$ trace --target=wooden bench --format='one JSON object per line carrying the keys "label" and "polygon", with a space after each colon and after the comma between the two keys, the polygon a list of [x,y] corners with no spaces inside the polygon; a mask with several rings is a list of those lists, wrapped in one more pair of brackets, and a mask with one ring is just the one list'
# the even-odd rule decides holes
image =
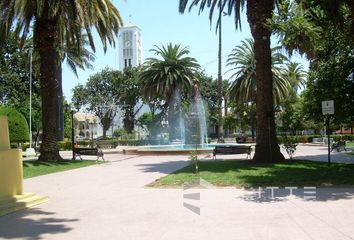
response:
{"label": "wooden bench", "polygon": [[251,158],[251,146],[241,145],[237,146],[215,146],[214,150],[213,151],[213,160],[216,160],[216,155],[219,154],[247,154],[247,160],[249,156],[250,160]]}
{"label": "wooden bench", "polygon": [[76,157],[80,157],[81,161],[82,160],[81,155],[84,155],[97,156],[97,160],[99,160],[100,156],[104,161],[103,154],[103,153],[101,149],[97,148],[74,148],[74,160],[76,160]]}

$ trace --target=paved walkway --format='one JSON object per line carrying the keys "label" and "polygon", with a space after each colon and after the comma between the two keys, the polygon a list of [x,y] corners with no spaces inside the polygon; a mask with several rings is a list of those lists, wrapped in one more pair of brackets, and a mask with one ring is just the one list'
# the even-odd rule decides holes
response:
{"label": "paved walkway", "polygon": [[[354,239],[354,188],[324,189],[306,190],[302,189],[294,190],[292,197],[286,189],[275,190],[273,197],[270,190],[264,189],[249,191],[231,188],[223,189],[151,189],[143,186],[160,177],[186,165],[188,156],[126,156],[118,154],[105,155],[110,162],[103,165],[93,166],[29,179],[25,180],[25,189],[50,197],[49,202],[36,207],[5,216],[0,218],[0,239],[86,239],[154,239],[180,239],[256,239],[297,239],[302,240],[313,239],[330,240]],[[314,153],[315,148],[304,147],[303,154]],[[316,200],[305,200],[310,196],[315,196]],[[200,200],[195,200],[200,193]],[[302,158],[299,151],[298,157]]]}

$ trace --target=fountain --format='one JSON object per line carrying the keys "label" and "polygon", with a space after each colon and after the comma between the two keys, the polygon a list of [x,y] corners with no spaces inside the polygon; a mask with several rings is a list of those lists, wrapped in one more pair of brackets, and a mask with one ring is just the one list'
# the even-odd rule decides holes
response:
{"label": "fountain", "polygon": [[174,95],[169,105],[169,110],[168,114],[170,115],[169,118],[170,138],[170,144],[185,144],[185,125],[181,103],[181,97],[179,92],[178,89],[174,91]]}
{"label": "fountain", "polygon": [[196,115],[197,119],[196,118],[198,125],[199,129],[197,129],[198,131],[194,134],[199,137],[199,144],[203,146],[207,145],[208,142],[207,137],[207,128],[206,121],[204,104],[197,83],[194,83],[193,87],[193,91],[192,100],[193,98],[191,109],[191,115]]}
{"label": "fountain", "polygon": [[204,104],[200,92],[198,84],[195,82],[192,87],[192,100],[188,111],[184,112],[182,106],[181,96],[180,92],[176,90],[169,106],[168,126],[169,128],[170,138],[169,145],[165,145],[133,147],[128,147],[122,151],[125,154],[152,155],[159,154],[157,155],[166,154],[170,155],[175,154],[189,154],[193,149],[199,153],[211,153],[216,145],[208,144],[206,118]]}
{"label": "fountain", "polygon": [[214,146],[208,146],[207,135],[207,128],[204,105],[197,83],[196,81],[192,87],[192,100],[188,111],[184,111],[182,105],[181,95],[177,88],[174,92],[173,97],[169,104],[168,118],[169,136],[170,136],[169,145],[149,146],[128,148],[123,151],[126,154],[136,154],[137,152],[140,154],[156,153],[163,154],[163,153],[170,154],[175,154],[188,153],[192,150],[198,149],[199,152],[211,152]]}

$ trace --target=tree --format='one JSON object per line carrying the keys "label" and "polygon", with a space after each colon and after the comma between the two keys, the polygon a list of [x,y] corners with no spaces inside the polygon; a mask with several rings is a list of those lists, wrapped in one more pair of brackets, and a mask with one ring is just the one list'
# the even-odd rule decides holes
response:
{"label": "tree", "polygon": [[80,84],[78,84],[78,85],[74,87],[72,91],[73,93],[71,101],[72,101],[74,108],[75,106],[76,111],[78,111],[82,108],[87,104],[88,104],[88,100],[87,91],[84,85]]}
{"label": "tree", "polygon": [[89,78],[87,82],[85,88],[81,85],[76,86],[73,91],[73,97],[72,102],[78,107],[83,105],[87,107],[89,111],[93,112],[96,116],[100,118],[100,123],[103,129],[103,137],[106,138],[106,133],[109,128],[112,124],[113,120],[117,113],[118,105],[118,98],[115,89],[114,79],[116,79],[115,72],[110,70],[106,68],[100,72],[95,74]]}
{"label": "tree", "polygon": [[[226,65],[231,67],[231,69],[227,71],[232,73],[230,79],[232,83],[229,90],[230,94],[230,98],[234,99],[237,103],[251,102],[255,102],[257,94],[256,71],[256,64],[254,47],[254,43],[252,39],[247,39],[241,42],[241,45],[234,48],[228,57]],[[291,86],[290,81],[287,77],[284,67],[284,63],[288,61],[287,57],[279,52],[279,47],[274,47],[272,50],[272,70],[274,81],[273,90],[274,102],[279,103],[288,96]]]}
{"label": "tree", "polygon": [[155,138],[157,134],[159,134],[162,128],[160,113],[155,115],[154,114],[150,112],[146,112],[139,117],[137,121],[137,124],[148,131],[151,139]]}
{"label": "tree", "polygon": [[[282,42],[287,42],[290,49],[295,49],[305,53],[311,60],[309,78],[306,89],[304,93],[304,114],[311,120],[318,123],[322,123],[323,119],[321,111],[321,102],[325,100],[335,100],[335,114],[332,122],[339,125],[342,124],[352,127],[354,120],[352,116],[354,99],[351,92],[354,87],[353,82],[354,63],[353,58],[352,49],[354,49],[353,42],[353,29],[354,24],[353,3],[349,1],[323,1],[321,2],[308,0],[299,3],[292,2],[289,9],[289,3],[287,0],[280,9],[279,13],[273,17],[273,23]],[[296,19],[301,19],[302,24],[298,24],[296,31],[292,31],[293,27],[283,28],[289,23],[301,22]],[[318,36],[317,38],[308,37],[315,33],[310,29],[316,29]],[[302,39],[304,43],[302,45],[295,39]],[[309,48],[302,46],[316,46]]]}
{"label": "tree", "polygon": [[[32,39],[27,39],[23,49],[20,49],[14,35],[11,33],[4,43],[2,48],[0,48],[0,103],[17,110],[26,118],[27,122],[29,122],[29,87],[30,83],[29,79],[30,71],[30,47],[32,43]],[[36,139],[38,138],[41,127],[41,106],[39,94],[39,71],[37,58],[34,54],[33,62],[32,79],[32,128],[33,132],[36,132]]]}
{"label": "tree", "polygon": [[114,76],[117,76],[113,79],[113,83],[115,91],[116,97],[120,106],[123,111],[124,115],[123,121],[124,129],[129,133],[133,133],[134,127],[136,120],[136,116],[142,107],[143,105],[141,99],[140,78],[139,79],[140,69],[138,68],[127,68],[122,72],[114,71]]}
{"label": "tree", "polygon": [[333,117],[333,123],[349,125],[351,128],[354,124],[353,112],[354,110],[354,99],[353,95],[354,83],[353,77],[354,67],[354,57],[353,52],[354,46],[353,42],[349,42],[343,37],[343,33],[337,28],[333,27],[329,27],[321,45],[323,50],[319,50],[317,54],[317,61],[312,67],[309,73],[309,80],[304,94],[305,100],[305,105],[304,107],[310,118],[318,122],[322,122],[323,118],[321,110],[321,102],[327,100],[334,100],[335,104],[335,113]]}
{"label": "tree", "polygon": [[82,37],[82,31],[86,32],[91,48],[95,50],[91,29],[94,25],[103,44],[104,50],[106,50],[107,43],[114,44],[114,37],[117,33],[122,21],[118,11],[113,5],[110,0],[80,1],[53,1],[41,0],[31,1],[5,0],[0,3],[0,16],[2,20],[0,24],[0,42],[7,38],[12,25],[15,29],[15,32],[23,42],[27,35],[31,32],[30,29],[33,25],[34,48],[39,57],[40,69],[40,80],[42,104],[42,112],[43,134],[39,160],[54,161],[61,160],[57,143],[56,112],[56,98],[58,95],[58,88],[60,84],[57,74],[59,64],[59,50],[62,49],[64,43],[71,45],[75,44],[80,46]]}
{"label": "tree", "polygon": [[[255,154],[253,160],[258,162],[263,161],[265,162],[280,161],[285,159],[281,152],[276,138],[275,119],[273,97],[273,80],[271,68],[271,54],[270,41],[271,29],[266,25],[267,21],[272,15],[275,0],[247,0],[247,18],[250,26],[251,32],[255,42],[256,76],[257,88],[256,104],[257,112],[257,134]],[[191,0],[190,8],[199,4],[200,13],[206,7],[210,8],[209,20],[212,20],[213,15],[215,8],[220,7],[223,9],[228,8],[227,12],[230,16],[233,12],[235,16],[235,26],[239,27],[241,23],[240,18],[240,10],[243,8],[246,1],[242,0],[220,0],[216,1],[204,0]],[[189,0],[180,0],[179,8],[180,12],[184,12]]]}
{"label": "tree", "polygon": [[280,45],[284,47],[291,56],[294,52],[298,52],[302,55],[306,55],[310,59],[315,57],[318,47],[318,43],[321,38],[322,27],[316,25],[309,19],[310,13],[302,9],[296,1],[285,0],[280,4],[277,10],[273,15],[272,19],[269,19],[268,23],[272,29],[274,34],[278,37]]}
{"label": "tree", "polygon": [[75,45],[69,45],[72,43],[64,43],[62,48],[59,54],[59,63],[57,71],[58,83],[59,83],[56,110],[57,120],[58,140],[63,140],[65,133],[65,113],[63,113],[63,109],[64,103],[62,85],[62,62],[66,62],[69,67],[78,78],[77,68],[84,70],[86,69],[84,68],[93,69],[93,67],[91,64],[95,59],[94,54],[85,48],[88,43],[86,34],[81,39],[81,44],[79,45],[73,44]]}
{"label": "tree", "polygon": [[[168,121],[170,126],[174,122],[173,115],[173,107],[171,105],[174,94],[177,89],[180,93],[185,92],[191,92],[193,83],[198,81],[198,71],[200,66],[194,58],[188,56],[189,51],[186,47],[182,47],[178,44],[174,45],[171,43],[166,46],[159,47],[155,45],[155,49],[149,50],[163,59],[153,58],[148,58],[144,64],[141,75],[142,83],[144,89],[143,92],[143,97],[148,101],[153,100],[157,97],[165,101],[164,109],[168,109]],[[172,135],[172,130],[170,127],[170,132]]]}

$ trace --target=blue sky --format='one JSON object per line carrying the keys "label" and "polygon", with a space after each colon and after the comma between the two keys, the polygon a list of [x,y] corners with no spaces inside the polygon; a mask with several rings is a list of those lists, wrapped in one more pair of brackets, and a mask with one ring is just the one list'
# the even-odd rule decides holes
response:
{"label": "blue sky", "polygon": [[[128,24],[129,20],[142,30],[143,58],[147,58],[153,55],[148,51],[156,45],[166,44],[170,42],[183,45],[188,47],[190,51],[190,56],[196,58],[199,63],[209,76],[217,77],[217,57],[218,39],[215,33],[215,23],[211,28],[208,18],[207,11],[201,15],[198,15],[197,8],[182,15],[178,11],[178,0],[115,0],[114,3],[120,12],[124,22]],[[110,47],[105,54],[97,36],[95,37],[96,49],[96,60],[93,64],[94,70],[79,71],[79,77],[78,79],[64,63],[63,68],[63,86],[64,94],[69,101],[71,100],[72,90],[79,83],[84,84],[90,76],[106,67],[118,69],[118,46],[115,48]],[[238,30],[236,32],[233,17],[223,17],[223,68],[223,72],[228,71],[224,64],[230,51],[243,40],[251,37],[245,13],[245,10],[242,15],[242,31]],[[307,63],[295,55],[296,60],[304,63],[307,69]],[[273,40],[272,44],[277,43]]]}

